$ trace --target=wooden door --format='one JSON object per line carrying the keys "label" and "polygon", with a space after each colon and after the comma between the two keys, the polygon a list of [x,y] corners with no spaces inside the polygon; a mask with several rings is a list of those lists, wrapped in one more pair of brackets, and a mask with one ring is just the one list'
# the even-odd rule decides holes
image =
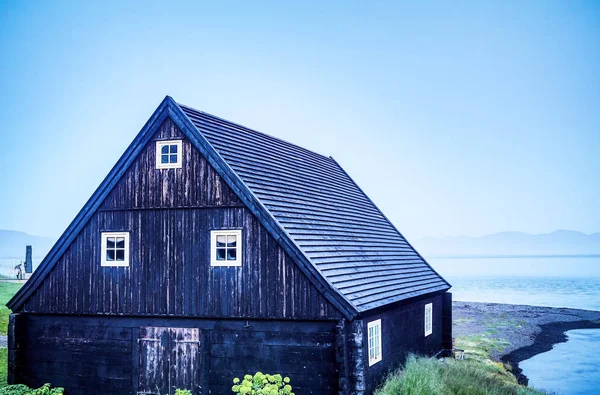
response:
{"label": "wooden door", "polygon": [[191,390],[194,395],[202,393],[200,383],[201,364],[200,351],[200,331],[196,328],[179,328],[148,327],[140,328],[138,341],[139,345],[138,386],[137,395],[173,395],[178,388]]}

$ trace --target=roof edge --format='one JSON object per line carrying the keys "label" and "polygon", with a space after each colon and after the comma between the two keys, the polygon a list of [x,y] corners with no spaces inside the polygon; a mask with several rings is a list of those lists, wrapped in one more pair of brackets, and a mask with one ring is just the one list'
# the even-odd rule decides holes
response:
{"label": "roof edge", "polygon": [[168,108],[174,103],[173,99],[167,95],[160,104],[118,160],[98,187],[60,237],[37,268],[29,279],[17,293],[7,302],[6,306],[13,311],[20,308],[38,287],[88,221],[128,168],[144,147],[156,129],[169,114]]}
{"label": "roof edge", "polygon": [[[380,214],[401,237],[405,240],[407,244],[423,261],[439,278],[445,282],[448,287],[446,290],[447,291],[453,286],[431,266],[427,261],[412,245],[402,234],[396,227],[385,215],[380,209],[360,187],[349,175],[337,161],[331,156],[329,158],[333,161],[348,178],[358,189],[362,194],[375,208]],[[367,309],[366,311],[371,309]]]}

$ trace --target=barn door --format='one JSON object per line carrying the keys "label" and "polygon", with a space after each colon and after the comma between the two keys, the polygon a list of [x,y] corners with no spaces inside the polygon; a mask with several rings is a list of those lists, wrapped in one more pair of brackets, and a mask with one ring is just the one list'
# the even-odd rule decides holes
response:
{"label": "barn door", "polygon": [[201,394],[200,379],[200,331],[196,328],[179,328],[148,327],[140,329],[138,343],[139,356],[138,395],[169,395],[174,394],[177,388],[192,390],[193,395]]}

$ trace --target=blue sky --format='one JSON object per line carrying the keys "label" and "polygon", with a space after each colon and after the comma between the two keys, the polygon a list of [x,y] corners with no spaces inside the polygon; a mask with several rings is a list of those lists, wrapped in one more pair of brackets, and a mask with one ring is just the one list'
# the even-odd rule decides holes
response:
{"label": "blue sky", "polygon": [[540,233],[566,228],[591,233],[600,230],[600,3],[592,1],[404,2],[319,2],[291,5],[283,2],[194,2],[174,4],[162,2],[36,2],[4,1],[0,3],[0,123],[4,149],[0,159],[0,229],[12,229],[58,238],[167,93],[178,101],[334,157],[409,239],[425,236],[478,235],[510,230]]}

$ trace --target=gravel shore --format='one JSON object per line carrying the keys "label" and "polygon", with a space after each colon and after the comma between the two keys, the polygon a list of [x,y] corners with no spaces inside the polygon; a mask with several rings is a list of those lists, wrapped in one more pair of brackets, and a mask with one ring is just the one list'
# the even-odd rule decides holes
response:
{"label": "gravel shore", "polygon": [[565,331],[575,329],[600,328],[600,312],[565,308],[557,308],[517,305],[457,301],[453,303],[453,337],[470,336],[484,336],[498,340],[499,347],[490,351],[490,357],[495,360],[510,363],[513,368],[513,372],[522,384],[527,384],[527,379],[518,367],[518,363],[535,355],[552,349],[553,345],[567,341]]}

